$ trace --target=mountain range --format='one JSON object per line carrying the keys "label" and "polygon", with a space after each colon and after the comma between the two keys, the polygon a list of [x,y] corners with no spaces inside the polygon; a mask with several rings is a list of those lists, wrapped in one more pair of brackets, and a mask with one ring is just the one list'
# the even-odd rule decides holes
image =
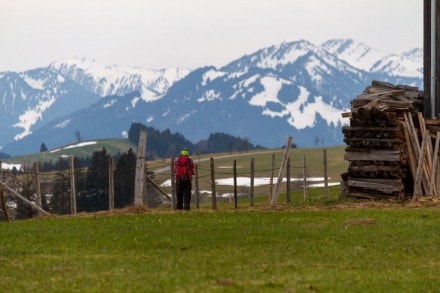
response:
{"label": "mountain range", "polygon": [[82,140],[125,137],[132,122],[138,122],[160,130],[169,129],[173,132],[178,132],[194,142],[207,138],[211,133],[220,132],[248,139],[252,143],[270,147],[278,147],[285,143],[288,136],[292,136],[295,144],[301,147],[343,145],[341,126],[348,122],[340,115],[350,109],[350,100],[361,94],[373,79],[423,88],[423,50],[419,48],[400,53],[387,54],[350,39],[333,39],[317,45],[305,40],[286,42],[261,49],[248,55],[243,56],[219,68],[208,66],[191,70],[175,68],[152,70],[122,66],[104,66],[92,59],[78,58],[57,61],[44,68],[38,68],[23,72],[0,72],[1,121],[0,128],[0,141],[1,151],[13,155],[38,152],[42,142],[50,149],[73,142],[80,136]]}

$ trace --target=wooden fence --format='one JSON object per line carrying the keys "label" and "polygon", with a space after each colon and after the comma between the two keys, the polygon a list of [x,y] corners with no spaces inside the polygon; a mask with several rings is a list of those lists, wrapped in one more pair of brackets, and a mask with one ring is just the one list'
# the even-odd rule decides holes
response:
{"label": "wooden fence", "polygon": [[[301,168],[302,178],[294,177],[301,180],[303,189],[303,198],[305,202],[308,197],[308,175],[307,158],[303,154],[301,158],[302,166],[292,167],[290,157],[290,147],[286,147],[280,166],[275,166],[275,153],[272,154],[271,168],[264,170],[265,172],[269,171],[271,175],[268,184],[263,184],[269,186],[268,197],[268,204],[273,207],[277,205],[281,188],[285,185],[286,197],[286,202],[291,204],[292,170],[295,169],[298,174]],[[20,191],[9,186],[4,173],[0,175],[0,208],[4,215],[4,220],[8,219],[8,210],[6,196],[10,196],[31,207],[41,215],[47,215],[48,213],[42,209],[41,178],[41,174],[38,168],[38,164],[34,164],[32,176],[35,176],[36,189],[36,202],[32,202],[21,195]],[[249,203],[251,207],[255,206],[255,174],[263,170],[255,170],[255,158],[251,157],[249,163],[249,172],[245,174],[237,172],[237,159],[232,160],[232,170],[231,174],[233,183],[232,189],[234,194],[229,200],[233,199],[234,209],[238,209],[238,201],[239,195],[238,190],[240,186],[237,179],[239,175],[245,175],[249,176],[249,193]],[[146,190],[147,181],[152,188],[157,189],[170,203],[172,209],[176,209],[176,193],[174,181],[174,158],[172,158],[168,167],[168,171],[166,174],[170,180],[172,189],[168,192],[156,182],[142,172],[136,174],[136,182],[143,176],[142,181],[141,191],[136,191],[142,194],[149,194]],[[211,157],[209,160],[210,164],[209,169],[209,176],[211,184],[211,207],[213,210],[217,209],[218,196],[216,178],[218,174],[215,167],[216,159]],[[192,203],[196,208],[200,208],[201,200],[199,183],[202,176],[208,175],[200,175],[199,163],[195,160],[196,166],[193,181],[193,195]],[[71,214],[76,214],[76,193],[73,161],[73,157],[69,157],[70,196]],[[115,187],[114,178],[114,163],[112,157],[109,161],[109,203],[108,210],[114,209],[114,191]],[[322,157],[322,171],[324,184],[323,193],[324,197],[328,196],[328,189],[327,150],[323,148]],[[144,196],[139,196],[135,205],[146,205],[147,201],[143,201]],[[145,161],[143,167],[144,171],[146,167]],[[47,180],[43,180],[46,185],[48,184]],[[276,172],[278,172],[278,176],[274,177]],[[141,160],[144,160],[144,156],[141,156]],[[224,177],[225,173],[220,174]]]}

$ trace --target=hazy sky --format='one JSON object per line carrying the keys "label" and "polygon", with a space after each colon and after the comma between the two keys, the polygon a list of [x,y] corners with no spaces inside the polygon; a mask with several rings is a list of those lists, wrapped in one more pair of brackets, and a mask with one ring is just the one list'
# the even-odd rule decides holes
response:
{"label": "hazy sky", "polygon": [[352,38],[385,52],[398,52],[423,46],[423,1],[419,0],[0,0],[0,71],[20,71],[46,66],[55,61],[66,58],[77,57],[93,58],[105,65],[129,65],[152,69],[171,67],[195,68],[207,65],[222,66],[245,54],[249,54],[261,48],[287,41],[306,39],[317,45],[331,38]]}

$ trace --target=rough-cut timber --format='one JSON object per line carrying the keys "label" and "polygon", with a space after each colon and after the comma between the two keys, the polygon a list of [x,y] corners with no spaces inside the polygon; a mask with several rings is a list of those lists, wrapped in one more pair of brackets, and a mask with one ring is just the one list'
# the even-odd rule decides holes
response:
{"label": "rough-cut timber", "polygon": [[408,142],[415,139],[410,136],[418,135],[408,130],[405,121],[405,115],[409,115],[417,121],[417,113],[423,111],[423,92],[414,87],[399,85],[393,85],[385,82],[373,81],[371,86],[367,87],[363,93],[351,101],[351,112],[342,115],[350,118],[350,125],[343,127],[344,139],[347,145],[344,157],[350,163],[347,172],[341,175],[343,182],[343,191],[346,195],[376,199],[383,198],[391,198],[396,199],[412,195],[414,186],[413,178],[415,178],[412,169],[417,170],[417,166],[411,166],[411,160],[413,165],[418,163],[419,159],[414,153],[412,145],[408,146]]}

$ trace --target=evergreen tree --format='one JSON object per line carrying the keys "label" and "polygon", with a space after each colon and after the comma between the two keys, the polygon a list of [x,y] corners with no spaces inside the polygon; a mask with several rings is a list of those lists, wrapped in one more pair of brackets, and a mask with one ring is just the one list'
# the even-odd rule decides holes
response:
{"label": "evergreen tree", "polygon": [[140,123],[132,123],[132,124],[128,132],[128,139],[135,144],[138,145],[141,130],[147,130],[147,146],[146,144],[147,158],[152,159],[155,157],[169,157],[176,156],[180,151],[184,147],[188,148],[192,154],[195,148],[193,143],[185,138],[184,136],[179,133],[172,134],[170,130],[167,129],[161,132],[151,127],[147,127]]}
{"label": "evergreen tree", "polygon": [[117,159],[115,171],[115,177],[114,181],[115,185],[115,208],[121,208],[133,205],[134,195],[135,174],[136,170],[136,156],[131,148],[130,148],[127,153],[124,153]]}
{"label": "evergreen tree", "polygon": [[49,212],[62,215],[69,214],[71,213],[70,185],[70,178],[68,172],[69,172],[67,167],[66,169],[58,171],[56,175],[55,182],[53,189],[53,194],[50,205]]}
{"label": "evergreen tree", "polygon": [[[71,214],[71,182],[69,166],[69,160],[60,159],[56,165],[52,166],[58,170],[56,174],[54,187],[53,188],[53,195],[48,206],[48,211],[55,214]],[[75,186],[76,193],[76,197],[81,194],[84,187],[84,173],[79,158],[74,157]]]}
{"label": "evergreen tree", "polygon": [[110,155],[109,155],[104,147],[103,150],[92,154],[91,163],[87,171],[86,178],[84,184],[84,188],[81,193],[78,193],[78,201],[77,203],[78,211],[92,212],[102,210],[107,210],[108,206],[109,164]]}
{"label": "evergreen tree", "polygon": [[40,145],[40,152],[46,152],[48,149],[44,142]]}

